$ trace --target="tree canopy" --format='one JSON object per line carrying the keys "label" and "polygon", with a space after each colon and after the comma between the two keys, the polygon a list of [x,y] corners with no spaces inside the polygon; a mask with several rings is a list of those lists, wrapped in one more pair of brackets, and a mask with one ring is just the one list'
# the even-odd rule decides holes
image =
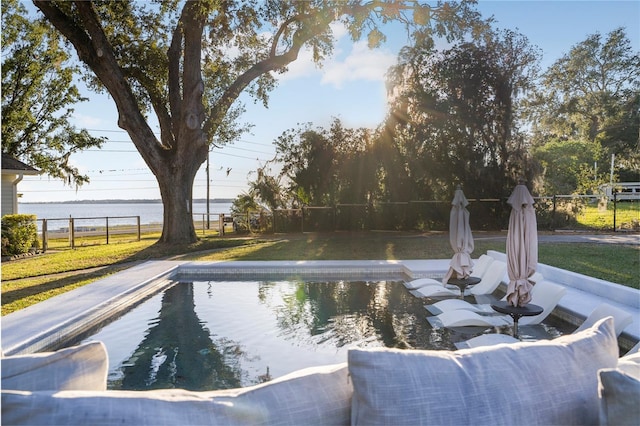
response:
{"label": "tree canopy", "polygon": [[[208,145],[215,139],[225,142],[239,130],[233,124],[239,113],[234,104],[241,93],[247,91],[265,103],[275,83],[273,73],[284,72],[305,45],[312,49],[314,60],[319,62],[332,53],[333,41],[330,23],[340,22],[347,27],[353,40],[366,36],[370,47],[377,47],[385,38],[381,25],[392,20],[403,22],[416,39],[426,40],[437,35],[452,39],[470,31],[480,32],[484,27],[470,0],[444,2],[432,7],[412,0],[333,1],[227,0],[136,2],[60,1],[33,1],[46,18],[74,47],[80,60],[85,64],[92,87],[108,91],[118,108],[118,125],[127,131],[133,143],[157,179],[164,206],[164,226],[160,243],[189,243],[196,239],[191,213],[192,188],[195,174],[208,155]],[[160,137],[154,134],[147,117],[153,111],[160,125]]]}
{"label": "tree canopy", "polygon": [[55,178],[59,178],[71,185],[80,186],[89,181],[88,177],[80,172],[70,161],[72,154],[93,147],[100,147],[104,139],[91,136],[86,130],[79,130],[69,122],[76,104],[85,100],[73,82],[77,70],[53,29],[41,21],[30,19],[25,8],[15,0],[9,0],[2,3],[2,108],[1,113],[2,151],[31,165]]}
{"label": "tree canopy", "polygon": [[402,51],[398,65],[389,72],[389,89],[393,94],[391,112],[386,124],[385,144],[394,147],[389,152],[396,157],[386,156],[388,162],[396,162],[386,174],[395,180],[398,175],[406,176],[404,187],[415,187],[411,196],[421,199],[446,199],[451,196],[456,185],[462,183],[470,196],[506,196],[518,179],[531,172],[527,165],[525,139],[519,127],[519,95],[531,88],[537,65],[539,53],[530,45],[525,37],[511,31],[486,35],[472,42],[461,43],[445,50],[437,51],[431,43],[417,44]]}
{"label": "tree canopy", "polygon": [[580,140],[598,144],[604,149],[595,151],[601,154],[589,162],[598,161],[604,168],[608,163],[607,159],[612,153],[617,156],[623,180],[636,180],[640,169],[640,53],[634,52],[624,30],[619,28],[604,36],[599,33],[591,34],[583,41],[575,45],[543,74],[536,94],[528,100],[529,119],[532,124],[534,144],[539,146],[551,141],[555,144],[563,140],[570,144]]}

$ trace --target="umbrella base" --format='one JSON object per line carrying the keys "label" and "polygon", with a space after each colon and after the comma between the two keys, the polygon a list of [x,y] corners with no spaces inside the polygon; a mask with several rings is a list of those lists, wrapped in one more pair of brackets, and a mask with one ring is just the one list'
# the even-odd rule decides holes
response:
{"label": "umbrella base", "polygon": [[471,276],[466,278],[452,278],[447,281],[447,283],[453,285],[457,286],[460,290],[460,298],[464,300],[464,295],[465,289],[469,286],[477,284],[481,281],[481,278]]}
{"label": "umbrella base", "polygon": [[507,301],[498,301],[490,305],[496,311],[511,316],[514,322],[512,335],[517,338],[518,334],[518,322],[521,317],[526,316],[533,316],[541,314],[543,311],[543,307],[533,304],[527,304],[523,306],[514,306],[510,305]]}

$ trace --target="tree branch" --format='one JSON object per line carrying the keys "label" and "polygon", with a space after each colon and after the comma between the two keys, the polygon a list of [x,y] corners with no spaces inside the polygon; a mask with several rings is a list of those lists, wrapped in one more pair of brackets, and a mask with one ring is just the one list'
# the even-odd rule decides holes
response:
{"label": "tree branch", "polygon": [[116,59],[112,48],[105,35],[91,2],[75,1],[71,7],[75,7],[79,18],[86,27],[86,31],[76,24],[73,17],[66,14],[53,2],[42,0],[33,0],[34,4],[47,18],[51,24],[73,44],[80,60],[84,62],[97,76],[113,98],[118,110],[119,118],[118,125],[129,133],[130,137],[147,164],[154,170],[153,164],[158,164],[162,153],[161,145],[146,122],[140,110],[136,99]]}

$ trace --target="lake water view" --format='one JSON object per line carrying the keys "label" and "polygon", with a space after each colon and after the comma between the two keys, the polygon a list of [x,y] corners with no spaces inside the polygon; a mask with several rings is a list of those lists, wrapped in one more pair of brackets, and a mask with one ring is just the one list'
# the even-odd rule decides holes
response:
{"label": "lake water view", "polygon": [[[48,219],[48,230],[57,230],[68,226],[68,220],[54,220],[52,219],[85,218],[97,218],[93,220],[82,220],[82,226],[103,226],[105,222],[105,217],[115,218],[120,217],[140,216],[141,225],[150,224],[163,224],[163,204],[159,202],[127,202],[115,200],[107,203],[103,202],[91,203],[87,202],[77,203],[19,203],[19,214],[35,214],[38,219]],[[231,202],[221,202],[213,200],[209,204],[210,214],[230,214]],[[196,215],[207,214],[206,201],[193,201],[193,207],[194,219],[202,219]],[[118,221],[110,219],[110,224],[118,225]],[[39,229],[42,222],[38,221]],[[212,220],[218,218],[212,216]]]}

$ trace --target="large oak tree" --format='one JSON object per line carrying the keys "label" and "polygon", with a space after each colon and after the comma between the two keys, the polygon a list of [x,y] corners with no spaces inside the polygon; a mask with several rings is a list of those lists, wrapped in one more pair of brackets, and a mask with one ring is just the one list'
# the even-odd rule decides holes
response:
{"label": "large oak tree", "polygon": [[[478,14],[472,9],[473,1],[441,2],[431,7],[413,0],[330,1],[226,0],[134,2],[130,1],[33,1],[46,18],[74,47],[79,58],[86,67],[93,87],[108,91],[117,106],[119,127],[127,131],[134,145],[157,179],[164,206],[164,225],[160,243],[189,243],[197,240],[191,214],[192,187],[195,174],[206,159],[210,142],[232,137],[237,128],[233,125],[238,115],[236,100],[243,91],[248,91],[266,104],[269,90],[274,87],[273,72],[284,72],[305,45],[312,49],[314,60],[319,62],[332,52],[333,41],[330,24],[339,21],[346,25],[353,39],[366,36],[372,48],[384,41],[382,24],[392,20],[402,21],[422,39],[436,35],[459,36],[478,24]],[[159,137],[155,135],[147,117],[153,111],[161,128]]]}

